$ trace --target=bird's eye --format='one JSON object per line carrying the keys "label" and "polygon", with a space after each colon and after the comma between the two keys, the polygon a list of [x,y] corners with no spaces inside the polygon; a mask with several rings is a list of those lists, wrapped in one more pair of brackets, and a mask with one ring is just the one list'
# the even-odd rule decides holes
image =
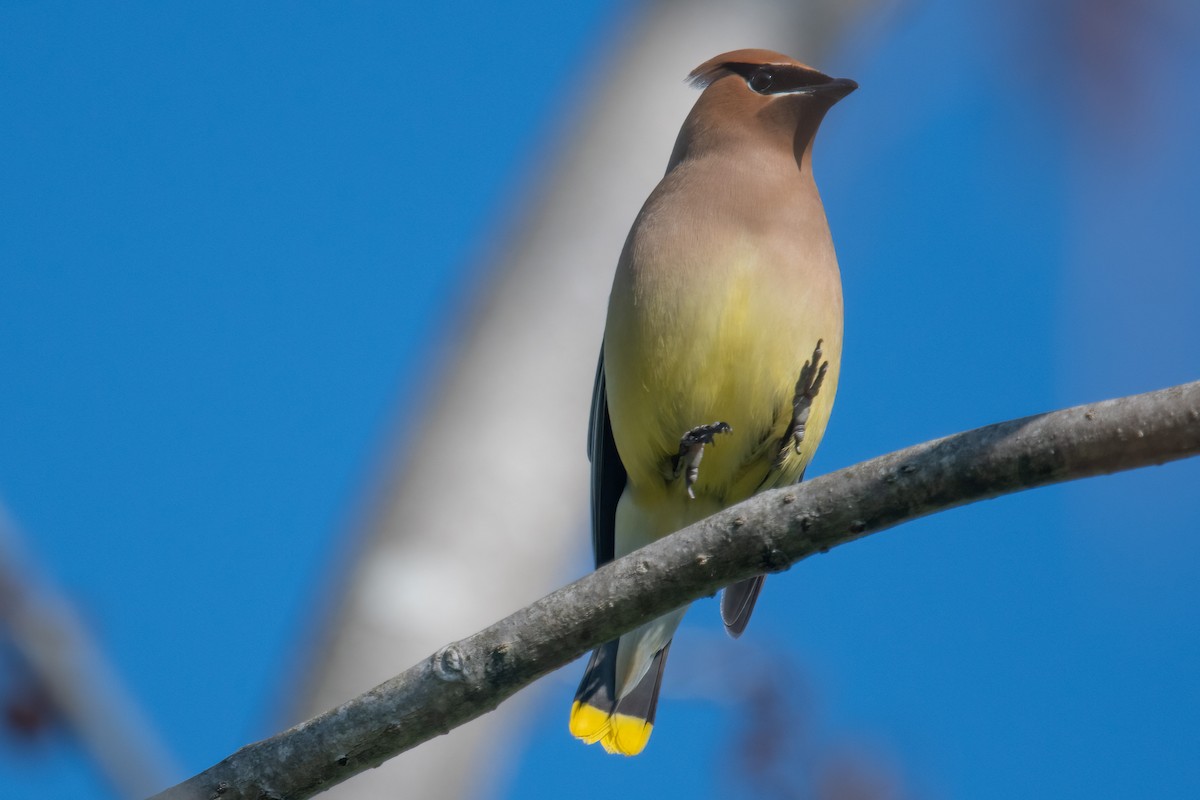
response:
{"label": "bird's eye", "polygon": [[764,94],[768,92],[774,81],[774,75],[772,71],[764,68],[756,71],[750,78],[748,82],[749,87],[757,93]]}

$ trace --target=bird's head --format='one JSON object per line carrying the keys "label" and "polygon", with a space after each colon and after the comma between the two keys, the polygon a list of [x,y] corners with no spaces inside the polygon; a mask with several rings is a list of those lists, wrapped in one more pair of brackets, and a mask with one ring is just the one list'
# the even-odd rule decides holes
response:
{"label": "bird's head", "polygon": [[690,73],[687,81],[703,91],[680,134],[688,143],[699,144],[703,139],[712,145],[746,136],[765,137],[791,144],[798,156],[807,151],[822,119],[830,107],[857,88],[855,80],[834,78],[780,53],[759,49],[743,49],[722,54],[702,64]]}

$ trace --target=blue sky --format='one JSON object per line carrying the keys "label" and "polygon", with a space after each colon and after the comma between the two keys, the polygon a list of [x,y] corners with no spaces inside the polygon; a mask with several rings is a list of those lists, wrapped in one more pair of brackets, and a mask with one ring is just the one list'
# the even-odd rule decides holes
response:
{"label": "blue sky", "polygon": [[[561,113],[577,66],[602,47],[624,11],[592,2],[459,10],[358,5],[138,6],[5,5],[0,16],[0,494],[27,534],[29,547],[73,599],[189,773],[270,732],[344,526],[377,459],[395,407],[418,393],[450,308]],[[830,114],[817,145],[816,168],[842,263],[848,330],[837,410],[813,470],[825,472],[914,442],[1018,415],[1197,379],[1200,368],[1200,228],[1196,227],[1200,136],[1200,13],[1183,0],[1110,24],[1066,1],[1043,15],[1034,4],[934,2],[906,6],[854,32],[823,68],[863,86]],[[1188,796],[1200,792],[1195,676],[1200,668],[1200,463],[1186,463],[1010,497],[939,515],[834,551],[772,578],[750,632],[736,644],[718,637],[714,604],[696,605],[674,650],[656,737],[642,758],[618,761],[568,739],[562,719],[577,667],[546,680],[523,749],[496,796],[557,797],[578,786],[610,785],[629,795],[753,796],[734,756],[749,723],[736,687],[782,681],[798,773],[829,778],[809,757],[919,797]],[[0,789],[48,798],[105,797],[106,788],[68,740],[17,741],[0,736]],[[496,92],[493,75],[525,74]]]}

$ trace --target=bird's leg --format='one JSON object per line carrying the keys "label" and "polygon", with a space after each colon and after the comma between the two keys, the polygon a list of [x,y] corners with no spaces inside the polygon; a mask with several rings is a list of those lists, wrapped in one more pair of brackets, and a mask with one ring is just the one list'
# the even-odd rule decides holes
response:
{"label": "bird's leg", "polygon": [[821,360],[823,355],[822,346],[823,340],[818,340],[811,361],[806,361],[800,371],[795,388],[791,426],[782,438],[776,461],[776,467],[781,466],[787,456],[789,449],[793,449],[798,455],[804,438],[813,400],[819,392],[829,366],[828,362]]}
{"label": "bird's leg", "polygon": [[675,479],[684,474],[686,490],[690,498],[695,499],[693,487],[698,478],[699,465],[703,455],[703,450],[706,443],[715,445],[714,438],[716,434],[731,432],[731,425],[721,421],[710,424],[698,426],[686,432],[680,439],[679,452],[671,458]]}

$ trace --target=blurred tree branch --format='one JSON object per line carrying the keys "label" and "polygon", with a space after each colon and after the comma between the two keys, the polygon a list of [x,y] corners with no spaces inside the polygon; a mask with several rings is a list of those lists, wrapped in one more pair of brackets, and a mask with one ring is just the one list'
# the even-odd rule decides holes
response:
{"label": "blurred tree branch", "polygon": [[33,695],[28,713],[49,715],[47,720],[30,719],[31,725],[61,723],[88,753],[119,797],[137,799],[180,772],[151,724],[66,595],[57,588],[22,545],[22,538],[4,506],[0,503],[0,635],[10,643],[32,684],[27,688]]}
{"label": "blurred tree branch", "polygon": [[788,488],[766,492],[621,559],[553,593],[472,636],[449,645],[389,681],[339,707],[263,741],[245,747],[212,768],[156,796],[160,800],[304,799],[493,709],[519,689],[592,648],[649,619],[762,571],[778,572],[813,554],[931,513],[1025,489],[1163,463],[1200,453],[1200,381],[1167,389],[1004,422],[907,448]]}

